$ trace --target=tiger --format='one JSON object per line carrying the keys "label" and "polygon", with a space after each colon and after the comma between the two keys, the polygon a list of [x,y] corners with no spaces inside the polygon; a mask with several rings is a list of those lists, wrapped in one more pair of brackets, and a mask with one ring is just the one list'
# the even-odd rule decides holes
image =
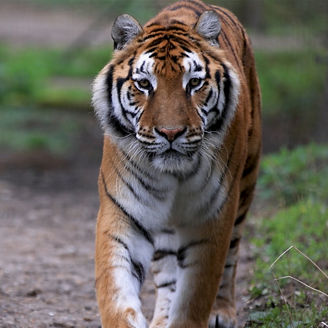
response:
{"label": "tiger", "polygon": [[[254,194],[261,150],[261,97],[254,57],[249,38],[243,26],[231,12],[215,5],[208,5],[198,0],[181,0],[166,7],[142,27],[136,19],[126,14],[117,17],[113,24],[111,34],[114,44],[113,57],[98,74],[93,83],[92,103],[104,134],[103,152],[98,181],[100,204],[97,220],[95,250],[95,286],[102,327],[107,328],[206,328],[237,328],[235,281],[239,247],[246,216]],[[147,273],[151,272],[156,290],[153,318],[148,322],[141,309],[140,290]]]}

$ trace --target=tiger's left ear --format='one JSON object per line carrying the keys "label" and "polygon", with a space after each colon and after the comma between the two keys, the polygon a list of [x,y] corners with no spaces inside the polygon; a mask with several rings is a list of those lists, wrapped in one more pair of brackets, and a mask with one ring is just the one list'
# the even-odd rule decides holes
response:
{"label": "tiger's left ear", "polygon": [[126,44],[143,32],[141,25],[132,16],[125,14],[118,16],[114,22],[112,29],[111,35],[114,42],[114,50],[120,50],[124,48]]}
{"label": "tiger's left ear", "polygon": [[218,41],[218,37],[220,33],[221,29],[221,25],[219,15],[214,11],[204,11],[206,12],[202,13],[198,20],[198,21],[195,26],[194,29],[197,33],[209,41],[212,45],[216,45],[217,46],[219,45]]}

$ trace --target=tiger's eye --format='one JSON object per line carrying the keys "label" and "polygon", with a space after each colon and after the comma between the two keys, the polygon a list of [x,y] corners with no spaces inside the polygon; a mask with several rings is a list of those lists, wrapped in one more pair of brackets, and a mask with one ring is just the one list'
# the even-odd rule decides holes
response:
{"label": "tiger's eye", "polygon": [[151,84],[149,80],[145,79],[142,79],[138,81],[138,84],[141,88],[146,89],[151,89]]}
{"label": "tiger's eye", "polygon": [[197,78],[193,78],[189,81],[191,82],[189,82],[191,87],[196,87],[200,85],[201,81],[201,79]]}

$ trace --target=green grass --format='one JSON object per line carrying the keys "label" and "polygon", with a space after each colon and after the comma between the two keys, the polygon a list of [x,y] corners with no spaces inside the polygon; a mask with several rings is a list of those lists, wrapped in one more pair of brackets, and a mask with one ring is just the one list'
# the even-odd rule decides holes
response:
{"label": "green grass", "polygon": [[45,115],[45,110],[29,108],[8,108],[0,110],[0,146],[1,152],[23,152],[39,150],[46,151],[56,155],[64,156],[68,154],[74,145],[76,136],[81,129],[81,124],[78,117],[71,113],[47,110]]}
{"label": "green grass", "polygon": [[261,164],[261,173],[258,183],[258,195],[263,200],[269,201],[274,206],[283,206],[292,204],[300,200],[308,198],[315,200],[328,200],[328,146],[312,144],[305,147],[303,146],[296,147],[293,151],[283,148],[280,152],[264,157]]}
{"label": "green grass", "polygon": [[[271,271],[269,266],[287,249],[291,246],[296,247],[327,272],[328,268],[327,252],[328,244],[327,234],[328,226],[327,184],[328,178],[328,146],[322,145],[309,145],[303,147],[299,147],[292,151],[283,150],[277,154],[267,156],[263,159],[256,202],[271,204],[271,209],[276,206],[274,214],[258,218],[254,223],[255,236],[252,237],[252,243],[255,247],[256,257],[255,269],[250,290],[252,297],[259,305],[250,315],[247,327],[318,327],[321,321],[328,321],[328,298],[318,293],[313,291],[289,278],[275,281],[275,277],[292,276],[321,291],[328,294],[328,279],[308,260],[294,249],[290,251],[278,260]],[[286,299],[287,305],[282,299],[283,295]]]}

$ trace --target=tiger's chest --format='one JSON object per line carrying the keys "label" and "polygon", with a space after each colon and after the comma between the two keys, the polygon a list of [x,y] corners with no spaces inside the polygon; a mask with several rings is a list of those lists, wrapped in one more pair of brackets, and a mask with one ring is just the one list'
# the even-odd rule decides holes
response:
{"label": "tiger's chest", "polygon": [[183,177],[159,173],[153,176],[144,174],[131,174],[117,188],[120,200],[126,211],[135,217],[148,228],[155,231],[169,226],[171,227],[188,224],[196,224],[212,218],[216,215],[226,196],[225,179],[226,172],[209,162],[204,160],[200,160],[199,164],[195,166],[193,170]]}

